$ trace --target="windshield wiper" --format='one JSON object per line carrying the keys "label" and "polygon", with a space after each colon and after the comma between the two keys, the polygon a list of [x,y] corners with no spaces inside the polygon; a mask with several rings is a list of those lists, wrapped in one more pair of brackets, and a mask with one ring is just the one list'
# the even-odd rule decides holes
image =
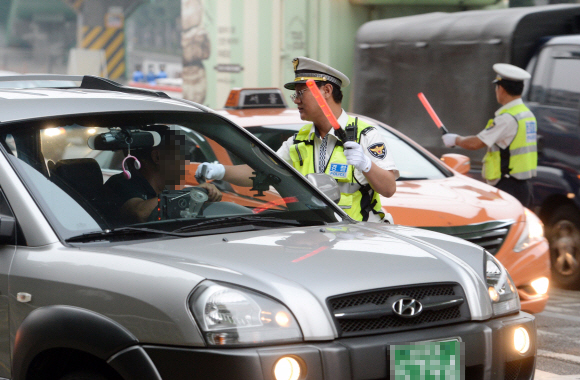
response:
{"label": "windshield wiper", "polygon": [[426,180],[429,178],[425,177],[402,177],[402,176],[397,179],[397,180],[402,181],[419,180]]}
{"label": "windshield wiper", "polygon": [[67,242],[86,242],[102,240],[108,240],[112,238],[123,237],[157,234],[183,237],[188,235],[185,234],[148,228],[126,227],[117,228],[109,230],[95,231],[71,237],[65,240]]}
{"label": "windshield wiper", "polygon": [[289,226],[301,226],[305,224],[296,220],[272,218],[273,217],[247,216],[228,216],[230,217],[225,217],[206,219],[203,220],[194,224],[185,226],[172,231],[173,233],[177,233],[202,229],[208,227],[215,227],[215,225],[219,225],[221,227],[226,227],[243,224],[247,225],[264,224],[273,224]]}

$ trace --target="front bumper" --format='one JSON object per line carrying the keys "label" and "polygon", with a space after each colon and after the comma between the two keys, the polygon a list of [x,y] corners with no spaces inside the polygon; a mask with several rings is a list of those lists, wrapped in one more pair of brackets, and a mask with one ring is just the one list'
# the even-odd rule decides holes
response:
{"label": "front bumper", "polygon": [[[197,379],[223,380],[228,379],[274,380],[273,370],[275,362],[282,356],[289,355],[300,357],[308,370],[305,379],[330,379],[334,380],[361,379],[389,379],[388,348],[391,344],[432,340],[444,340],[455,337],[460,337],[465,349],[465,378],[474,380],[515,378],[519,380],[533,378],[536,350],[536,335],[535,318],[527,313],[521,313],[482,322],[473,322],[427,329],[388,334],[339,339],[329,342],[316,342],[292,345],[227,349],[203,348],[199,349],[166,347],[147,345],[142,346],[154,364],[161,378],[174,380]],[[521,325],[529,331],[531,346],[527,353],[522,355],[514,350],[513,330]]]}

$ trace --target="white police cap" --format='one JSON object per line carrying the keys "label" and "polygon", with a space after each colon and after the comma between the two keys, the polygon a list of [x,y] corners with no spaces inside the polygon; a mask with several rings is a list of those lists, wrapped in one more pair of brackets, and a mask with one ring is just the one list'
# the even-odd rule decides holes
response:
{"label": "white police cap", "polygon": [[286,83],[284,87],[290,90],[294,90],[296,84],[305,83],[308,79],[312,79],[316,81],[327,81],[339,86],[341,88],[345,88],[350,84],[350,80],[346,75],[335,69],[327,65],[306,57],[298,57],[293,59],[292,63],[294,64],[295,77],[294,81]]}
{"label": "white police cap", "polygon": [[491,83],[497,83],[502,80],[507,80],[519,82],[523,81],[527,79],[531,78],[531,75],[526,71],[516,66],[509,64],[501,63],[497,63],[493,65],[493,69],[497,74],[496,79]]}

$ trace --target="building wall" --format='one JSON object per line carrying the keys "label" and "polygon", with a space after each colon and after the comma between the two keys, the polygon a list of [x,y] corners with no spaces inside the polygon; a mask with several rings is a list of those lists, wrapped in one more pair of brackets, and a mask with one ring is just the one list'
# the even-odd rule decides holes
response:
{"label": "building wall", "polygon": [[[414,0],[400,0],[398,5],[380,5],[378,0],[373,5],[361,4],[355,0],[182,0],[182,30],[184,97],[207,105],[213,108],[222,108],[230,90],[235,87],[281,87],[293,78],[292,58],[299,56],[306,56],[325,63],[352,77],[354,60],[353,55],[357,30],[362,24],[373,19],[386,18],[436,11],[456,11],[470,8],[466,6],[448,5],[435,6],[403,5],[421,3]],[[350,88],[345,88],[343,104],[348,110],[350,102]],[[494,3],[498,0],[474,0],[478,5]],[[452,0],[432,0],[433,3],[452,4]],[[289,103],[290,91],[286,91]],[[470,1],[458,2],[464,4]]]}

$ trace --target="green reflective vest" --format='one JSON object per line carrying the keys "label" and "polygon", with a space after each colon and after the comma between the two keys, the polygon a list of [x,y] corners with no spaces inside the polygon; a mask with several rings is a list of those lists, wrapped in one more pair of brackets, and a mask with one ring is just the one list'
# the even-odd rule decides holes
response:
{"label": "green reflective vest", "polygon": [[[523,104],[519,104],[515,106],[500,112],[500,114],[508,113],[514,117],[518,123],[518,129],[516,135],[507,149],[500,149],[498,145],[494,144],[488,151],[484,157],[483,177],[487,180],[492,181],[504,176],[508,175],[521,180],[525,180],[535,176],[537,168],[537,124],[536,119],[531,111]],[[493,128],[494,118],[487,123],[486,129]]]}
{"label": "green reflective vest", "polygon": [[[329,159],[326,164],[325,173],[333,177],[338,183],[341,193],[341,197],[338,205],[352,218],[359,221],[367,221],[370,212],[377,214],[383,219],[385,215],[381,208],[380,195],[374,191],[369,184],[361,185],[356,179],[354,175],[354,166],[348,165],[346,159],[341,141],[337,141]],[[312,128],[312,124],[308,124],[301,128],[299,132],[294,136],[294,144],[290,146],[290,155],[294,168],[298,170],[304,177],[308,174],[317,172],[314,166],[315,162],[314,155],[319,153],[314,151],[314,132],[311,133]],[[360,141],[360,135],[368,133],[373,127],[359,120],[358,121],[357,142]],[[348,124],[355,122],[355,119],[349,116]]]}

